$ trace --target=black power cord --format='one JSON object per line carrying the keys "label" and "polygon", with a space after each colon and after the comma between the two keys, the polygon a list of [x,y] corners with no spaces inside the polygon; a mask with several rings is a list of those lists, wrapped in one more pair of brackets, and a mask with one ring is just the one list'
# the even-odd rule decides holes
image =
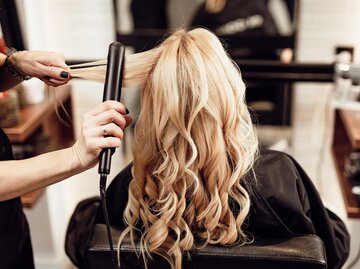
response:
{"label": "black power cord", "polygon": [[101,201],[106,227],[108,239],[109,244],[112,257],[112,263],[114,264],[114,268],[119,268],[119,266],[117,260],[115,251],[113,247],[113,243],[109,220],[106,203],[106,190],[107,174],[100,174],[100,185],[99,183]]}

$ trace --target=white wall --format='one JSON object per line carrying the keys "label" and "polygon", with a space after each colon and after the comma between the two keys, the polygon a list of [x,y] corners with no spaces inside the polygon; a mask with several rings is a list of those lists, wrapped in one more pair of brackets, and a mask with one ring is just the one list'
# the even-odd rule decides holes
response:
{"label": "white wall", "polygon": [[89,60],[106,58],[108,45],[115,39],[115,32],[113,23],[112,0],[22,0],[25,11],[24,17],[25,17],[26,32],[28,37],[28,48],[32,50],[43,50],[62,51],[65,55],[67,59]]}
{"label": "white wall", "polygon": [[359,12],[360,8],[360,1],[354,0],[301,0],[301,21],[300,28],[298,58],[302,61],[325,61],[329,62],[333,60],[334,48],[338,45],[350,45],[356,47],[356,60],[359,61],[360,57],[358,49],[360,44],[360,32],[358,26],[360,22]]}

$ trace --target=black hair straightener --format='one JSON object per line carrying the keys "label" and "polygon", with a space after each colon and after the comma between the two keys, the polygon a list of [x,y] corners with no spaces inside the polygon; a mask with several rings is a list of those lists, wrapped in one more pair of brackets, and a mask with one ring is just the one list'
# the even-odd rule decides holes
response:
{"label": "black hair straightener", "polygon": [[[123,73],[125,56],[125,46],[119,42],[114,42],[109,45],[107,60],[106,76],[105,80],[103,96],[103,101],[112,100],[120,101],[121,95]],[[107,177],[110,172],[111,164],[111,157],[115,150],[114,148],[107,148],[102,150],[99,157],[99,163],[98,172],[100,175],[100,193],[105,222],[106,222],[108,239],[114,265],[114,268],[119,268],[118,264],[115,251],[114,250],[106,204],[106,185]]]}

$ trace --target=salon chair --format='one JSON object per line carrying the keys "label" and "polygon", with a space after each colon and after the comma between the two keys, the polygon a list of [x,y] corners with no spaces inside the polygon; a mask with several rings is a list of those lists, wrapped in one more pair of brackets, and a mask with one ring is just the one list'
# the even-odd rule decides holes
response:
{"label": "salon chair", "polygon": [[[202,249],[192,251],[188,255],[184,254],[183,263],[183,268],[200,269],[224,268],[229,269],[237,268],[256,269],[262,268],[271,269],[309,269],[326,268],[326,256],[324,246],[322,241],[317,235],[305,235],[296,237],[288,238],[271,237],[265,238],[256,238],[252,244],[241,246],[227,247],[221,246],[209,245]],[[106,226],[103,224],[95,224],[85,255],[88,269],[114,269],[113,265],[111,261],[112,256],[111,254],[106,231]],[[145,268],[143,264],[142,259],[137,257],[129,240],[126,237],[121,247],[121,268],[128,269]],[[161,257],[156,257],[147,264],[149,269],[154,268],[159,269],[166,268],[170,268],[167,262]],[[117,241],[121,231],[113,226],[111,230],[114,241],[114,247],[117,251]]]}

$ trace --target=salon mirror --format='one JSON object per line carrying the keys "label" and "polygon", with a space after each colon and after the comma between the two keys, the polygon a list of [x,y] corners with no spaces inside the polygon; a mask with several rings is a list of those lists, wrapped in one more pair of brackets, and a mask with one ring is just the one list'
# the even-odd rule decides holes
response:
{"label": "salon mirror", "polygon": [[[117,40],[128,46],[133,47],[136,52],[147,50],[155,46],[168,33],[182,26],[194,27],[202,26],[214,31],[227,46],[227,50],[231,56],[239,65],[243,72],[250,61],[275,61],[281,63],[289,63],[293,61],[296,50],[296,44],[298,1],[294,0],[186,0],[179,1],[171,0],[113,0]],[[282,81],[272,82],[244,77],[247,84],[247,102],[255,111],[257,122],[261,124],[274,125],[283,125],[287,126],[291,124],[292,84],[286,83]],[[125,2],[127,3],[132,24],[125,28],[123,22]]]}
{"label": "salon mirror", "polygon": [[153,0],[149,1],[139,0],[128,0],[129,12],[133,23],[125,30],[119,14],[123,10],[125,0],[113,0],[116,24],[117,39],[134,47],[136,51],[146,50],[154,46],[162,36],[168,32],[183,26],[193,27],[198,26],[203,26],[213,31],[223,39],[233,57],[245,59],[264,59],[281,60],[289,63],[293,58],[297,29],[297,20],[298,4],[296,0],[187,0],[180,1],[170,0]]}

